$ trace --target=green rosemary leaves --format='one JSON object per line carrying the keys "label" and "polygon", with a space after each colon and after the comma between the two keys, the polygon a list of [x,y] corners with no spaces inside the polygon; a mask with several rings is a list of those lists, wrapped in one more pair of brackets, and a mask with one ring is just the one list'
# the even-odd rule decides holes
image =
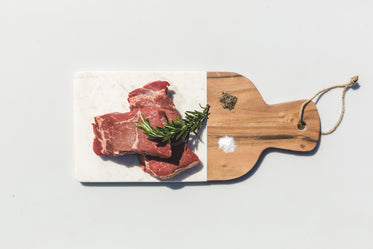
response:
{"label": "green rosemary leaves", "polygon": [[174,120],[166,123],[163,127],[152,127],[147,118],[140,115],[142,123],[136,122],[138,128],[143,130],[147,134],[149,138],[158,139],[164,142],[168,140],[176,141],[183,137],[187,143],[191,132],[192,133],[199,138],[198,131],[202,127],[204,123],[208,118],[210,105],[207,104],[206,107],[200,107],[204,110],[200,111],[185,111],[185,118],[181,119]]}

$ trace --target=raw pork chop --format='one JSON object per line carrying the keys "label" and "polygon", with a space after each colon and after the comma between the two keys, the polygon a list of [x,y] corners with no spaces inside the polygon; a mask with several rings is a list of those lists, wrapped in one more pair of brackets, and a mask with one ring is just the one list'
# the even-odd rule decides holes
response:
{"label": "raw pork chop", "polygon": [[137,126],[134,122],[140,122],[139,114],[141,114],[149,119],[150,124],[153,126],[162,126],[167,120],[164,112],[159,110],[153,109],[146,108],[142,109],[138,109],[127,113],[111,113],[95,117],[95,123],[92,124],[95,136],[93,146],[94,152],[98,155],[103,155],[118,156],[126,154],[134,154],[136,153],[155,156],[165,158],[171,157],[171,147],[170,142],[165,142],[161,143],[157,141],[149,139],[147,135],[141,130],[136,127]]}
{"label": "raw pork chop", "polygon": [[178,174],[187,169],[191,168],[195,166],[199,163],[199,159],[197,155],[193,153],[184,141],[180,141],[172,145],[172,157],[163,159],[158,157],[139,155],[138,156],[141,168],[146,172],[154,176],[159,178],[166,179],[170,178]]}
{"label": "raw pork chop", "polygon": [[130,110],[149,107],[164,111],[166,114],[168,119],[172,120],[180,118],[174,104],[168,95],[168,89],[169,83],[165,81],[156,81],[145,85],[141,88],[136,89],[129,93],[128,100],[130,106]]}
{"label": "raw pork chop", "polygon": [[[172,156],[167,159],[151,156],[138,155],[141,167],[146,172],[154,176],[165,179],[170,178],[181,172],[198,164],[199,160],[198,156],[190,150],[186,143],[180,139],[177,143],[172,145]],[[158,81],[147,84],[142,88],[136,89],[129,93],[128,101],[130,104],[130,110],[135,110],[138,108],[151,107],[165,112],[169,121],[180,118],[175,106],[168,95],[168,89],[169,83],[165,81]]]}

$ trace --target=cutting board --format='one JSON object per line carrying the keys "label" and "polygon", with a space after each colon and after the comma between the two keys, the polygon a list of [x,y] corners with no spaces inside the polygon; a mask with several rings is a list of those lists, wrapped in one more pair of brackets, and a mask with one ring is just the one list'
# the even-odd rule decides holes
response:
{"label": "cutting board", "polygon": [[[237,73],[223,72],[80,72],[75,75],[74,80],[75,158],[75,178],[82,182],[154,182],[163,181],[147,174],[142,171],[135,155],[128,155],[117,158],[101,157],[94,154],[92,148],[93,134],[91,125],[94,116],[112,112],[128,112],[127,93],[149,82],[157,80],[165,80],[171,83],[170,92],[176,107],[182,115],[187,110],[199,109],[199,104],[203,105],[210,104],[210,115],[206,127],[202,133],[201,140],[197,145],[191,147],[199,157],[201,162],[197,167],[188,170],[167,181],[213,181],[234,179],[246,174],[254,167],[262,152],[268,148],[277,148],[295,151],[310,151],[314,149],[318,142],[320,134],[320,124],[318,112],[313,102],[306,106],[304,117],[307,126],[302,130],[298,128],[300,105],[306,100],[301,100],[272,105],[267,105],[253,83],[247,78]],[[224,109],[219,101],[222,92],[227,92],[239,98],[233,110]],[[224,136],[229,136],[234,138],[236,146],[234,152],[226,153],[219,147],[218,140]]]}
{"label": "cutting board", "polygon": [[[314,103],[312,102],[305,108],[304,119],[306,126],[304,129],[299,129],[298,126],[300,107],[305,100],[301,100],[272,105],[266,104],[261,95],[252,82],[247,78],[237,73],[223,72],[207,72],[207,101],[211,106],[210,111],[211,113],[207,125],[208,137],[207,166],[207,177],[208,181],[233,179],[242,176],[251,170],[259,158],[263,151],[269,148],[276,148],[295,151],[310,151],[314,149],[318,142],[320,134],[320,122],[318,112]],[[218,140],[225,135],[233,137],[237,145],[233,153],[225,153],[223,150],[219,149]],[[233,110],[224,109],[219,101],[221,95],[223,91],[238,97],[238,100]]]}

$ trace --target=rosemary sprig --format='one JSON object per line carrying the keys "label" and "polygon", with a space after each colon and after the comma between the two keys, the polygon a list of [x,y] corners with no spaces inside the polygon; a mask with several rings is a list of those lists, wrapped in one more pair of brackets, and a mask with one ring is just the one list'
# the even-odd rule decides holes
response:
{"label": "rosemary sprig", "polygon": [[198,131],[202,126],[207,119],[208,118],[210,105],[207,104],[206,107],[199,106],[204,110],[200,111],[185,111],[185,118],[181,119],[177,119],[170,122],[168,122],[161,127],[152,127],[147,118],[140,114],[140,116],[142,123],[136,122],[138,128],[143,130],[144,132],[148,134],[148,137],[154,139],[158,139],[164,142],[168,140],[176,141],[183,137],[187,143],[191,132],[192,133],[199,138]]}

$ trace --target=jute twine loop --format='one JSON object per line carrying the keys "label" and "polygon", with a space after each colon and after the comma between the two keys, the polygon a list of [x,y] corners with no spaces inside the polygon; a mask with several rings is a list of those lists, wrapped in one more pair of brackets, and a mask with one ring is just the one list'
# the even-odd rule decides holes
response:
{"label": "jute twine loop", "polygon": [[305,107],[315,98],[319,95],[333,89],[338,88],[345,88],[343,89],[342,98],[342,108],[341,113],[339,119],[332,129],[326,132],[321,132],[322,135],[326,135],[330,134],[335,131],[341,122],[344,115],[345,109],[345,96],[347,89],[353,86],[357,83],[358,79],[358,76],[355,76],[351,78],[349,82],[345,84],[332,86],[319,91],[311,98],[303,103],[300,109],[298,128],[303,129],[305,128],[306,124],[303,119],[304,111]]}

